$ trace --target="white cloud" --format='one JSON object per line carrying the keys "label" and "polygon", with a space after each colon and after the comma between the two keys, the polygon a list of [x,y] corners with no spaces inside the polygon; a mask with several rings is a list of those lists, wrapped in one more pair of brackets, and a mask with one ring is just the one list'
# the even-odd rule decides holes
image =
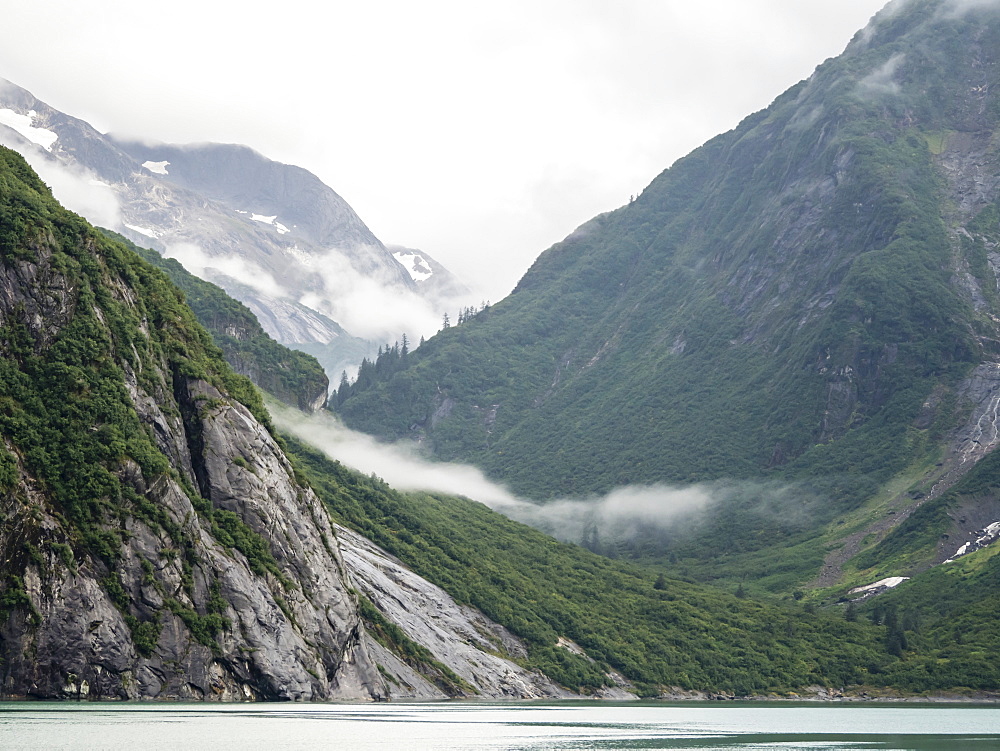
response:
{"label": "white cloud", "polygon": [[333,248],[311,262],[310,271],[323,279],[323,294],[309,293],[301,297],[300,302],[334,319],[354,335],[377,341],[396,341],[404,331],[413,339],[433,334],[440,327],[441,317],[430,303],[412,290],[368,272],[361,272],[354,268],[346,252]]}
{"label": "white cloud", "polygon": [[589,528],[599,529],[604,540],[633,538],[638,534],[652,530],[667,530],[680,523],[687,523],[709,509],[724,497],[719,488],[704,484],[685,486],[656,485],[617,488],[605,496],[588,499],[567,499],[541,504],[522,504],[517,506],[497,509],[518,520],[544,530],[564,540],[580,542]]}
{"label": "white cloud", "polygon": [[945,5],[950,12],[957,14],[963,14],[969,11],[982,8],[987,8],[1000,9],[1000,0],[946,0]]}
{"label": "white cloud", "polygon": [[524,503],[502,486],[487,479],[480,469],[467,465],[431,462],[421,456],[414,445],[405,443],[392,445],[380,443],[370,436],[347,429],[327,411],[308,416],[282,405],[269,402],[268,407],[277,426],[323,451],[330,457],[366,474],[374,473],[399,490],[436,491],[465,496],[495,508],[504,509]]}
{"label": "white cloud", "polygon": [[399,490],[438,492],[463,496],[482,503],[511,518],[533,526],[568,541],[580,542],[589,528],[599,528],[603,540],[626,539],[651,530],[669,530],[680,524],[689,524],[715,505],[738,497],[750,499],[757,511],[784,517],[805,506],[801,496],[788,488],[763,484],[720,482],[687,486],[651,485],[619,488],[604,496],[581,499],[565,499],[539,504],[517,497],[504,486],[489,479],[477,468],[469,465],[428,461],[413,443],[384,444],[367,435],[350,430],[329,413],[323,412],[309,416],[280,404],[269,402],[268,407],[277,426],[324,452],[328,456],[366,474],[374,474]]}
{"label": "white cloud", "polygon": [[120,206],[110,186],[96,179],[93,174],[81,168],[72,168],[61,165],[46,153],[33,146],[27,146],[13,138],[8,138],[0,128],[0,144],[19,152],[39,176],[42,181],[49,186],[55,198],[66,208],[82,216],[94,225],[114,230],[122,228]]}
{"label": "white cloud", "polygon": [[887,60],[884,64],[859,81],[858,86],[862,95],[876,96],[897,94],[901,88],[894,78],[897,70],[905,59],[905,55],[900,53]]}
{"label": "white cloud", "polygon": [[252,262],[237,256],[213,256],[208,254],[200,247],[191,243],[174,243],[167,246],[164,256],[176,259],[191,273],[201,278],[211,280],[214,272],[227,276],[240,282],[267,296],[274,297],[286,297],[288,293],[282,287],[271,275]]}
{"label": "white cloud", "polygon": [[[211,141],[244,143],[273,158],[310,169],[345,197],[381,240],[423,249],[497,301],[540,252],[592,216],[619,206],[679,157],[761,107],[844,47],[884,0],[710,0],[683,2],[564,0],[470,3],[450,0],[311,3],[289,0],[277,14],[254,0],[236,15],[224,4],[177,0],[168,7],[115,0],[42,2],[9,3],[0,32],[0,71],[59,109],[126,136],[177,143]],[[142,39],[152,27],[172,44],[160,54],[131,56],[125,66],[115,45],[94,45],[93,38]]]}

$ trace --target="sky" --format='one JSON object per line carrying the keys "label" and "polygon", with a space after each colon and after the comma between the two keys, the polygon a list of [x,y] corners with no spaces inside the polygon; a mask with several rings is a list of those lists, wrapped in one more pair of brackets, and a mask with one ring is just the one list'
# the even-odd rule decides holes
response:
{"label": "sky", "polygon": [[762,108],[828,58],[837,55],[885,2],[881,0],[508,0],[502,3],[385,0],[275,3],[178,0],[165,4],[117,0],[35,0],[8,4],[0,32],[0,74],[59,110],[86,120],[103,132],[154,141],[243,143],[273,159],[307,168],[342,195],[383,242],[423,249],[494,302],[508,292],[539,254],[593,216],[624,204],[678,158]]}

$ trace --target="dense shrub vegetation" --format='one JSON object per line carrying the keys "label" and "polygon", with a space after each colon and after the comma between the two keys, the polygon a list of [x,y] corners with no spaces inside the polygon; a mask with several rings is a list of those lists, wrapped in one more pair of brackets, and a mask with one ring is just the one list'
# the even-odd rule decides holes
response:
{"label": "dense shrub vegetation", "polygon": [[[939,157],[949,145],[995,132],[1000,106],[1000,25],[993,7],[947,15],[934,0],[920,0],[889,14],[841,55],[757,113],[666,169],[631,203],[594,219],[541,255],[509,297],[339,390],[331,406],[348,425],[385,439],[416,438],[438,458],[474,463],[531,500],[579,498],[633,484],[747,480],[803,489],[807,514],[768,516],[738,503],[718,506],[688,539],[651,535],[611,546],[619,555],[680,564],[694,579],[731,581],[737,572],[785,594],[811,580],[822,566],[827,526],[867,503],[892,479],[916,465],[933,465],[962,413],[955,388],[977,363],[997,356],[997,284],[989,261],[998,215],[994,206],[956,234],[956,201]],[[967,265],[985,307],[958,280]]]}
{"label": "dense shrub vegetation", "polygon": [[[784,607],[765,605],[679,581],[664,579],[640,568],[595,555],[579,547],[563,544],[468,500],[421,493],[401,494],[374,477],[365,477],[323,457],[320,453],[286,436],[285,441],[300,470],[339,521],[378,543],[421,575],[445,589],[460,602],[473,605],[527,641],[530,663],[568,686],[588,690],[609,683],[604,671],[609,666],[654,692],[659,685],[753,693],[788,690],[809,684],[836,685],[879,682],[881,674],[896,660],[884,649],[882,631],[864,622],[848,623],[840,612],[810,614],[797,604]],[[593,664],[556,645],[559,636],[573,640],[600,662]]]}
{"label": "dense shrub vegetation", "polygon": [[147,262],[163,271],[184,294],[184,298],[199,322],[212,336],[214,342],[221,350],[227,362],[238,372],[248,377],[262,389],[286,403],[304,410],[312,407],[317,398],[323,398],[329,385],[327,375],[313,356],[280,345],[267,334],[251,311],[242,303],[229,296],[224,290],[189,273],[176,260],[165,258],[152,250],[139,247],[117,234],[105,231],[110,236],[125,244]]}

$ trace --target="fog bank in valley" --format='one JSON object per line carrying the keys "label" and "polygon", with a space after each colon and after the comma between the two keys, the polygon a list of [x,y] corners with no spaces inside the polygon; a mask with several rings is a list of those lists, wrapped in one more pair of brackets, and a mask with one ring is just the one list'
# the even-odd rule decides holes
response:
{"label": "fog bank in valley", "polygon": [[384,444],[365,434],[349,430],[331,414],[323,412],[310,416],[270,401],[268,406],[277,427],[324,452],[327,456],[363,473],[377,475],[397,490],[436,492],[463,496],[483,504],[513,519],[537,528],[562,540],[578,543],[585,541],[598,530],[602,541],[626,541],[640,536],[657,535],[695,524],[705,513],[721,504],[752,506],[755,513],[786,517],[793,513],[803,513],[809,504],[799,491],[789,487],[766,483],[719,481],[682,486],[660,484],[618,488],[603,496],[557,500],[539,504],[518,497],[504,486],[489,479],[477,468],[470,465],[429,461],[413,443]]}

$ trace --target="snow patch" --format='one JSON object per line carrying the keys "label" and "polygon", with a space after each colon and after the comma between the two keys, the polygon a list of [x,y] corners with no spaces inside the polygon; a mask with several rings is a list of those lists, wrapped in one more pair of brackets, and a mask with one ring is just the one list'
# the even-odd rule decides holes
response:
{"label": "snow patch", "polygon": [[862,593],[873,592],[878,589],[892,589],[910,578],[908,577],[889,577],[868,585],[851,589],[848,594],[858,594]]}
{"label": "snow patch", "polygon": [[183,242],[169,245],[166,249],[165,257],[176,259],[189,271],[199,277],[211,281],[221,275],[251,287],[262,294],[274,298],[283,298],[288,296],[288,292],[263,268],[251,261],[236,255],[211,255],[195,244]]}
{"label": "snow patch", "polygon": [[[277,221],[277,215],[271,216],[267,216],[255,213],[251,213],[251,220],[274,226],[279,234],[286,234],[291,231],[288,227]],[[247,212],[239,211],[238,213],[246,214]]]}
{"label": "snow patch", "polygon": [[52,146],[58,138],[57,134],[53,131],[42,128],[37,128],[32,125],[38,114],[32,109],[26,116],[9,109],[0,109],[0,123],[13,129],[25,138],[48,151],[52,151]]}
{"label": "snow patch", "polygon": [[125,223],[123,223],[125,227],[145,236],[156,239],[160,234],[155,230]]}
{"label": "snow patch", "polygon": [[406,269],[413,281],[420,282],[427,280],[434,274],[429,265],[421,255],[411,252],[398,251],[393,253],[393,257]]}
{"label": "snow patch", "polygon": [[88,182],[89,185],[99,187],[103,187],[111,189],[112,187],[111,185],[103,181],[96,179],[90,179]]}
{"label": "snow patch", "polygon": [[1000,536],[1000,521],[991,524],[975,533],[976,537],[973,541],[964,543],[950,558],[946,559],[943,563],[951,563],[956,559],[967,554],[981,549],[996,541]]}
{"label": "snow patch", "polygon": [[944,563],[949,563],[954,561],[954,559],[966,554],[971,544],[967,542],[962,545],[956,552],[952,557],[944,561]]}
{"label": "snow patch", "polygon": [[171,163],[168,161],[159,161],[161,162],[146,161],[141,165],[147,170],[155,174],[164,175],[168,175],[167,167]]}

